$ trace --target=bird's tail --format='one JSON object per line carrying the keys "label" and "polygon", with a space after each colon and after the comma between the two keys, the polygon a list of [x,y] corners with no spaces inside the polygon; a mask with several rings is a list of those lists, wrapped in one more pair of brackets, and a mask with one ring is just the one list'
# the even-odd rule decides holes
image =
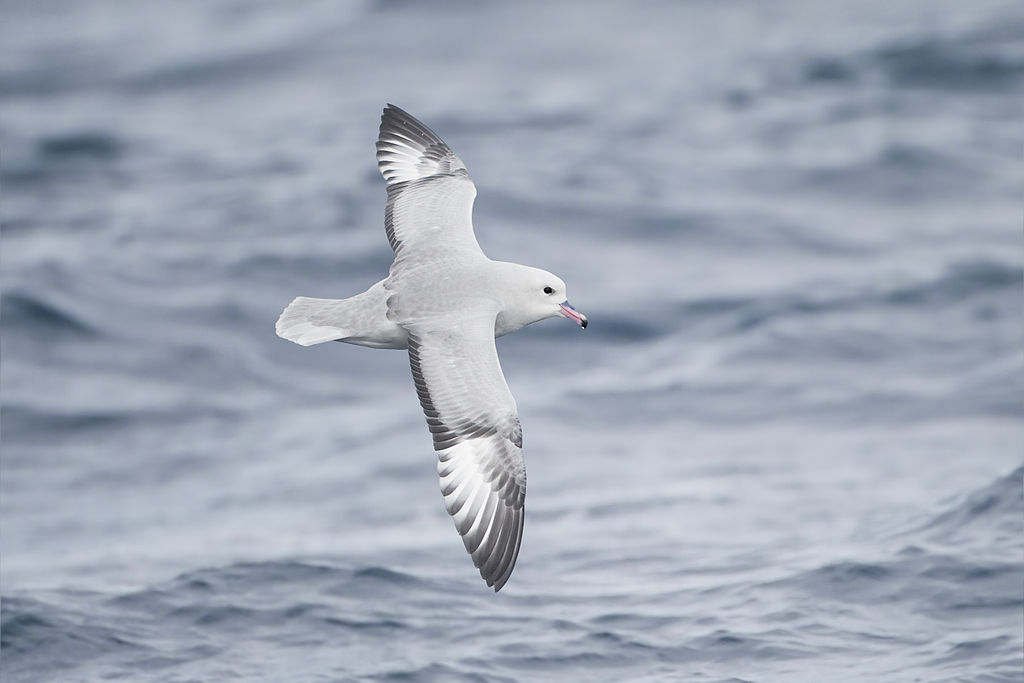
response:
{"label": "bird's tail", "polygon": [[276,322],[275,330],[278,336],[303,346],[309,346],[329,341],[339,340],[350,335],[351,331],[338,325],[344,318],[342,311],[346,300],[312,298],[300,296],[294,299],[284,310]]}

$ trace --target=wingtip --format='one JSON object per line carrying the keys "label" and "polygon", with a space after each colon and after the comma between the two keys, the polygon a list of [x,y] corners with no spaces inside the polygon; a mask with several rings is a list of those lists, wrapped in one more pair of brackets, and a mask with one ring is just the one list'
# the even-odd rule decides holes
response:
{"label": "wingtip", "polygon": [[462,162],[436,133],[420,120],[395,105],[388,103],[382,112],[376,148],[379,169],[389,186],[438,174],[450,174],[467,170]]}
{"label": "wingtip", "polygon": [[391,103],[386,103],[386,104],[382,111],[381,118],[382,125],[387,121],[395,117],[400,117],[414,119],[407,111],[400,107]]}
{"label": "wingtip", "polygon": [[499,592],[503,588],[505,587],[510,576],[506,576],[504,577],[500,577],[496,580],[488,580],[488,585],[492,587],[495,593]]}

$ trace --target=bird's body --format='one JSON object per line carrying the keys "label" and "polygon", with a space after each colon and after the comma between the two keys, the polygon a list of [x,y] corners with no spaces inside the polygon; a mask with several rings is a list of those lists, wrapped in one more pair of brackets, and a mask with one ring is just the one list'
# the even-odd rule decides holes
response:
{"label": "bird's body", "polygon": [[498,591],[508,579],[516,562],[522,534],[525,479],[521,429],[515,403],[502,374],[493,339],[547,317],[566,316],[586,328],[587,320],[565,300],[565,285],[560,279],[540,269],[488,259],[476,242],[470,215],[476,191],[461,160],[427,127],[403,111],[389,104],[382,117],[377,158],[389,192],[384,226],[395,255],[388,277],[356,296],[341,300],[297,297],[280,316],[276,328],[278,335],[304,346],[334,340],[377,348],[407,349],[417,392],[438,454],[438,471],[446,507],[483,578]]}
{"label": "bird's body", "polygon": [[[297,296],[282,313],[277,324],[277,331],[280,336],[303,346],[307,346],[329,341],[339,341],[374,348],[407,349],[408,334],[406,329],[388,317],[387,301],[391,294],[389,279],[383,279],[362,293],[346,299],[326,299]],[[521,312],[502,301],[503,290],[495,288],[489,293],[498,307],[493,336],[498,337],[518,330],[533,322],[528,312]],[[471,268],[459,269],[464,282],[479,280],[485,284],[481,291],[485,290],[489,275],[517,265],[485,259],[474,264],[476,273]],[[453,269],[449,272],[454,276],[457,271]]]}

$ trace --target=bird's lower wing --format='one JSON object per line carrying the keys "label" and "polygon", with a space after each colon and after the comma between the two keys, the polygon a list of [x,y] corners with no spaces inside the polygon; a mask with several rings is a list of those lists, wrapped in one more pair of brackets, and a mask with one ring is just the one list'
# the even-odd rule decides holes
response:
{"label": "bird's lower wing", "polygon": [[439,457],[438,468],[445,504],[467,549],[485,581],[497,591],[506,583],[515,565],[522,536],[526,477],[522,446],[522,435],[514,401],[501,371],[493,338],[494,320],[492,316],[459,321],[432,321],[429,325],[421,323],[409,325],[409,358],[418,395]]}

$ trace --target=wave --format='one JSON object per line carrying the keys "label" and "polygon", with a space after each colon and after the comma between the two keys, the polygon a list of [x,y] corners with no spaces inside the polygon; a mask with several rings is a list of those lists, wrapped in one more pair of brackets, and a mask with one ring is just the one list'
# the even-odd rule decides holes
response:
{"label": "wave", "polygon": [[1024,52],[1020,49],[1024,41],[1024,23],[1016,20],[948,36],[929,35],[899,39],[849,55],[814,55],[805,60],[800,70],[805,80],[810,83],[830,83],[845,84],[880,80],[893,86],[934,90],[949,90],[1000,91],[1024,78]]}
{"label": "wave", "polygon": [[[828,563],[765,585],[788,593],[787,602],[799,611],[843,614],[842,624],[870,624],[880,632],[876,637],[890,637],[877,620],[877,609],[903,609],[921,620],[919,639],[903,637],[908,647],[930,644],[919,652],[926,656],[928,669],[969,658],[1006,663],[991,670],[995,677],[1019,670],[1019,616],[1024,606],[1024,594],[1020,581],[1024,566],[1020,556],[1022,523],[1024,511],[1024,465],[1008,474],[956,501],[951,507],[918,526],[895,535],[888,540],[905,545],[895,553],[870,560],[856,559]],[[967,543],[974,549],[965,552]]]}
{"label": "wave", "polygon": [[[710,616],[696,622],[671,609],[672,589],[659,599],[669,608],[653,614],[625,595],[592,595],[579,604],[550,607],[551,596],[531,590],[497,599],[483,591],[465,591],[461,583],[373,565],[339,566],[327,561],[289,560],[238,563],[186,572],[171,580],[120,595],[64,593],[59,603],[21,596],[3,597],[3,659],[5,680],[30,680],[44,670],[59,678],[148,677],[172,671],[212,673],[202,662],[208,658],[221,676],[251,677],[286,665],[298,679],[296,653],[330,651],[330,658],[318,656],[308,678],[328,670],[340,677],[431,680],[453,677],[488,680],[565,672],[570,675],[642,671],[663,675],[742,662],[748,667],[787,667],[821,656],[821,641],[889,641],[902,652],[908,646],[927,653],[930,667],[948,661],[959,672],[972,652],[989,662],[1013,658],[1014,639],[991,629],[978,628],[963,637],[928,640],[934,633],[915,638],[886,634],[872,614],[899,604],[947,635],[949,623],[1003,623],[1020,611],[1019,562],[986,562],[908,547],[894,557],[875,561],[832,562],[770,583],[729,588],[749,595],[748,609],[762,610],[780,603],[755,597],[783,590],[788,612],[766,616],[768,627],[739,628]],[[258,643],[264,652],[257,658],[239,642]],[[402,643],[404,655],[390,659],[387,654],[396,642]],[[859,618],[883,633],[855,630]]]}
{"label": "wave", "polygon": [[115,158],[123,152],[124,142],[107,132],[87,130],[60,135],[50,136],[42,138],[39,143],[39,149],[42,155],[51,159],[84,158],[106,161]]}
{"label": "wave", "polygon": [[16,332],[36,336],[44,336],[57,339],[68,336],[80,339],[84,337],[91,338],[99,336],[99,331],[93,326],[80,319],[66,307],[37,295],[24,292],[14,291],[0,296],[0,309],[3,317],[5,334],[9,334],[12,330]]}
{"label": "wave", "polygon": [[1010,22],[951,38],[931,37],[897,43],[880,48],[871,55],[871,61],[886,74],[893,83],[901,86],[940,89],[1000,89],[1024,77],[1024,59],[1019,48],[1024,41],[1024,23]]}
{"label": "wave", "polygon": [[59,607],[33,598],[4,596],[2,600],[0,627],[0,649],[3,655],[4,680],[36,681],[45,676],[61,677],[60,672],[79,667],[93,659],[108,657],[139,656],[151,649],[143,644],[126,627],[106,623],[92,615],[63,606]]}
{"label": "wave", "polygon": [[419,590],[449,591],[407,574],[375,566],[347,569],[304,561],[275,561],[237,564],[188,572],[165,583],[112,597],[77,593],[63,595],[59,605],[31,597],[3,596],[2,648],[4,680],[37,680],[41,673],[55,674],[90,666],[91,660],[102,659],[108,668],[131,678],[228,652],[239,634],[278,633],[281,642],[297,636],[304,644],[345,643],[347,638],[381,638],[408,628],[408,623],[398,617],[377,613],[365,605],[353,610],[342,609],[338,600],[350,600],[352,605],[401,592],[413,596]]}
{"label": "wave", "polygon": [[[1021,561],[974,560],[954,555],[927,551],[910,545],[890,560],[834,562],[763,586],[763,590],[782,590],[786,603],[801,623],[814,614],[813,633],[824,638],[853,638],[859,642],[889,643],[889,648],[898,648],[900,667],[933,672],[946,667],[952,676],[974,678],[967,672],[978,662],[986,662],[992,680],[1015,681],[1020,669],[1019,615],[1024,606],[1020,580],[1024,565]],[[896,612],[916,620],[914,632],[894,628],[879,616]]]}
{"label": "wave", "polygon": [[[990,318],[1003,315],[1001,308],[988,305],[997,297],[1000,303],[1012,296],[1019,300],[1019,293],[1024,283],[1024,272],[1019,265],[988,258],[950,262],[938,273],[925,277],[891,277],[876,284],[849,286],[828,283],[760,295],[709,296],[671,301],[661,299],[633,302],[629,306],[603,309],[598,305],[586,307],[592,322],[588,331],[621,342],[645,342],[685,331],[689,334],[707,334],[723,337],[754,332],[780,320],[807,319],[822,315],[876,311],[879,316],[908,313],[913,310],[932,311],[968,303],[980,305],[978,314]],[[530,337],[544,340],[561,336],[562,330],[556,326],[537,325],[531,328]],[[840,346],[850,352],[861,353],[847,341]],[[505,342],[511,345],[529,345],[529,339]],[[822,343],[834,344],[834,340],[828,339]],[[810,335],[812,342],[821,335]]]}
{"label": "wave", "polygon": [[74,433],[85,430],[103,430],[136,423],[142,416],[136,412],[120,411],[80,411],[70,414],[24,405],[5,402],[2,408],[4,430],[10,430],[7,435],[46,434],[61,434]]}
{"label": "wave", "polygon": [[791,170],[789,174],[795,191],[810,188],[826,191],[841,191],[845,194],[856,193],[891,201],[904,202],[910,199],[936,198],[982,186],[986,179],[985,169],[939,150],[908,144],[889,144],[868,158],[839,166],[819,166],[808,169]]}
{"label": "wave", "polygon": [[912,602],[921,610],[936,618],[946,618],[963,611],[987,611],[1002,613],[1020,609],[1024,604],[1018,580],[1024,564],[1018,561],[969,560],[956,555],[931,552],[912,545],[902,549],[895,559],[868,562],[852,560],[832,563],[788,577],[771,585],[793,589],[839,603],[866,605],[889,603]]}
{"label": "wave", "polygon": [[1024,529],[1024,464],[1011,473],[998,479],[991,484],[964,496],[949,508],[915,529],[911,533],[922,534],[930,541],[953,545],[974,542],[980,538],[988,538],[994,543],[1005,543],[1008,548],[1019,547]]}
{"label": "wave", "polygon": [[743,332],[758,328],[778,319],[840,312],[892,308],[919,308],[932,309],[956,304],[994,294],[1016,294],[1024,284],[1024,271],[1018,266],[991,260],[974,260],[950,264],[942,273],[929,279],[891,283],[887,286],[855,291],[811,291],[789,292],[759,297],[747,296],[708,297],[683,301],[675,305],[672,313],[664,317],[677,321],[675,326],[686,329],[711,321],[726,321],[721,333]]}
{"label": "wave", "polygon": [[[411,594],[441,590],[440,586],[414,575],[377,566],[346,568],[325,564],[294,560],[248,562],[187,572],[164,584],[116,597],[111,602],[120,606],[153,613],[176,614],[188,621],[216,621],[221,619],[252,618],[257,614],[253,609],[265,607],[283,607],[291,617],[301,616],[307,611],[286,603],[296,596],[368,597],[376,592],[388,592],[399,589]],[[367,626],[402,626],[387,620],[337,621],[337,625],[346,625],[356,628]],[[264,596],[258,605],[247,605],[245,596],[255,592]],[[191,606],[184,613],[179,609],[183,601]],[[193,606],[196,599],[207,603],[197,608]],[[220,596],[220,604],[208,598]],[[231,595],[239,600],[232,602]]]}
{"label": "wave", "polygon": [[[83,179],[93,182],[100,173],[109,176],[117,174],[117,164],[125,155],[128,145],[125,140],[112,132],[96,128],[92,128],[42,136],[36,140],[21,139],[13,148],[0,172],[3,182],[19,189],[38,192],[40,187],[63,182],[80,184]],[[4,226],[5,231],[13,225],[21,230],[34,223],[30,217],[13,216]],[[118,180],[123,181],[125,176],[119,176]]]}
{"label": "wave", "polygon": [[[182,89],[205,88],[234,84],[257,75],[263,77],[293,72],[307,62],[314,53],[310,36],[288,35],[277,45],[257,44],[225,48],[221,42],[217,48],[185,55],[156,51],[158,59],[140,60],[124,60],[123,53],[127,47],[120,36],[112,36],[86,50],[77,49],[73,60],[60,53],[68,46],[53,47],[33,62],[20,64],[20,69],[0,72],[0,95],[10,98],[27,97],[46,99],[79,92],[118,91],[133,95]],[[163,27],[170,35],[181,28],[169,24]],[[320,26],[313,26],[311,30],[322,35],[327,30]],[[64,35],[53,40],[59,43]]]}

